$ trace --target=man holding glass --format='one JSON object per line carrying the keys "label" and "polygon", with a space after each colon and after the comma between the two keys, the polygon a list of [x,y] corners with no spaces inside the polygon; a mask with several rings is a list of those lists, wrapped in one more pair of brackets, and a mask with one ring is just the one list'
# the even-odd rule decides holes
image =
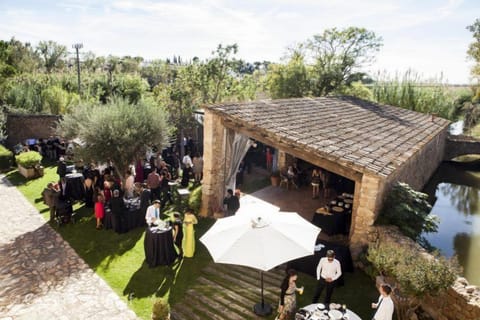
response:
{"label": "man holding glass", "polygon": [[326,257],[321,258],[316,271],[318,283],[311,303],[317,303],[322,292],[326,286],[326,294],[324,302],[327,308],[330,303],[334,288],[336,284],[336,281],[342,274],[340,262],[335,258],[335,254],[333,250],[328,250],[326,256]]}
{"label": "man holding glass", "polygon": [[157,224],[160,219],[160,201],[158,200],[154,200],[152,204],[147,208],[145,217],[147,225]]}

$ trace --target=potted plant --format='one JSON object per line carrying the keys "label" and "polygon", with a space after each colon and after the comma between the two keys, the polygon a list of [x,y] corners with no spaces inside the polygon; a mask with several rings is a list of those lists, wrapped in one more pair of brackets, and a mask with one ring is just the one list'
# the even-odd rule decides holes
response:
{"label": "potted plant", "polygon": [[43,169],[40,165],[42,157],[38,152],[32,151],[27,151],[29,152],[24,152],[20,154],[15,157],[19,171],[24,177],[28,179],[43,176]]}
{"label": "potted plant", "polygon": [[151,319],[154,320],[170,320],[170,307],[167,301],[166,300],[161,298],[162,299],[157,299],[154,303],[152,308],[152,312]]}
{"label": "potted plant", "polygon": [[279,170],[275,170],[270,174],[271,182],[272,186],[279,186],[280,184],[281,177],[280,176],[280,172]]}

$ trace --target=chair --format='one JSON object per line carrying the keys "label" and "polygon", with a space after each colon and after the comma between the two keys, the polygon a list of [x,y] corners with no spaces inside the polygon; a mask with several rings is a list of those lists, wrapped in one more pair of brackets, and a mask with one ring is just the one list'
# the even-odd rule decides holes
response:
{"label": "chair", "polygon": [[282,187],[282,185],[285,185],[288,191],[290,183],[290,181],[287,175],[281,173],[280,176],[280,180],[281,178],[280,185],[278,186]]}

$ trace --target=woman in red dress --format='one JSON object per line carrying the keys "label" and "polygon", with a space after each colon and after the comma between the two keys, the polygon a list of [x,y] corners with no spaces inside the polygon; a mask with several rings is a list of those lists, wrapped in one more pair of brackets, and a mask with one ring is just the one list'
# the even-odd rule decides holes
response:
{"label": "woman in red dress", "polygon": [[98,194],[96,200],[94,209],[95,213],[96,223],[96,228],[97,230],[102,228],[102,222],[101,222],[104,217],[105,213],[104,204],[104,197],[100,194]]}

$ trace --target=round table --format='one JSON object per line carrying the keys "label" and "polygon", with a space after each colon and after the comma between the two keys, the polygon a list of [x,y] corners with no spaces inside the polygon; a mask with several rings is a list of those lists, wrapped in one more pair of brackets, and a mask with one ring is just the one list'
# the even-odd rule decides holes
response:
{"label": "round table", "polygon": [[145,235],[144,244],[145,255],[146,261],[150,267],[154,267],[160,265],[170,265],[174,262],[177,257],[177,254],[174,246],[172,229],[170,226],[167,230],[157,231],[147,226]]}
{"label": "round table", "polygon": [[[327,313],[317,309],[317,305],[318,306],[323,304],[310,304],[300,309],[307,311],[311,313],[311,316],[306,318],[306,319],[313,320],[320,320],[327,319],[331,320],[332,318],[328,317]],[[347,309],[343,319],[354,320],[361,320],[361,318],[351,310]]]}

